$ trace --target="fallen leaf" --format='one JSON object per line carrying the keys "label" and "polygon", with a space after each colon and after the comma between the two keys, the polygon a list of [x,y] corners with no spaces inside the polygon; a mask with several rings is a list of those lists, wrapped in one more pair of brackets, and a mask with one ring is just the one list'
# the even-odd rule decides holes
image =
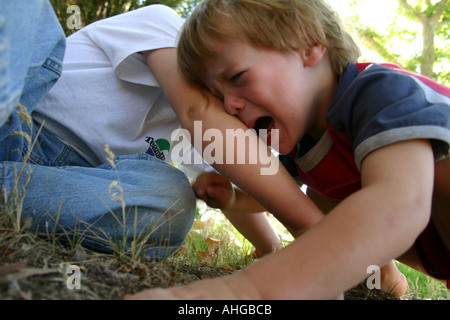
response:
{"label": "fallen leaf", "polygon": [[172,255],[177,256],[175,255],[187,253],[188,250],[186,244],[182,244],[174,253],[174,254]]}
{"label": "fallen leaf", "polygon": [[193,224],[193,229],[197,229],[197,230],[205,228],[204,227],[204,222],[200,220],[195,220]]}
{"label": "fallen leaf", "polygon": [[203,251],[197,251],[197,258],[202,259],[204,259],[209,256],[209,252]]}
{"label": "fallen leaf", "polygon": [[229,266],[224,266],[223,269],[230,271],[235,271],[235,269]]}
{"label": "fallen leaf", "polygon": [[216,239],[211,238],[207,238],[206,241],[208,244],[208,250],[210,255],[215,255],[219,254],[219,247],[222,243],[223,245],[223,241]]}
{"label": "fallen leaf", "polygon": [[206,242],[210,245],[218,245],[223,244],[223,241],[216,239],[208,237],[206,240]]}
{"label": "fallen leaf", "polygon": [[197,229],[198,230],[207,228],[211,228],[213,227],[215,223],[214,219],[211,218],[205,221],[199,220],[195,220],[193,225],[193,229]]}

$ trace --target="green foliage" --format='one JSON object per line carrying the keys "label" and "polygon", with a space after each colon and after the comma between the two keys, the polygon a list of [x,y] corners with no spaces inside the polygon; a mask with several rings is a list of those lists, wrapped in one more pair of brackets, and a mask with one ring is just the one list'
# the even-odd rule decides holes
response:
{"label": "green foliage", "polygon": [[[398,15],[388,28],[382,32],[364,24],[359,18],[357,14],[352,18],[351,22],[353,27],[356,31],[358,36],[365,46],[376,52],[386,61],[398,64],[409,70],[425,75],[445,85],[450,85],[450,72],[448,67],[450,62],[450,32],[449,28],[450,14],[450,2],[447,0],[433,1],[429,0],[393,0],[397,5]],[[408,56],[396,52],[394,48],[398,48],[400,43],[408,44],[417,39],[422,39],[422,48],[415,52],[411,52]],[[357,13],[361,1],[353,1],[351,5]],[[410,22],[407,26],[401,27],[399,22],[401,20]],[[413,22],[416,26],[412,27]]]}
{"label": "green foliage", "polygon": [[183,0],[185,1],[181,1],[181,2],[176,9],[179,14],[184,18],[186,18],[193,10],[201,0]]}

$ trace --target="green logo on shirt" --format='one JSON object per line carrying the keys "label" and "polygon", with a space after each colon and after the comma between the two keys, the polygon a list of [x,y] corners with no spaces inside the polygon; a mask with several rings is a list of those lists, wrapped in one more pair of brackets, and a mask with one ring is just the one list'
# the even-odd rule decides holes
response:
{"label": "green logo on shirt", "polygon": [[170,148],[170,142],[164,139],[158,139],[156,140],[152,137],[146,137],[146,142],[149,143],[149,147],[146,153],[151,154],[149,155],[154,156],[162,160],[166,160],[166,158],[163,151],[165,151],[169,152]]}

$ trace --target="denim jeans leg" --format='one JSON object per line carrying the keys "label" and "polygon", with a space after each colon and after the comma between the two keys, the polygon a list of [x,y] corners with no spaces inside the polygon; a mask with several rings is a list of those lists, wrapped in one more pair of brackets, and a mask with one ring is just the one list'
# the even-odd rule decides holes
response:
{"label": "denim jeans leg", "polygon": [[[132,246],[132,241],[136,238],[142,252],[154,259],[162,259],[170,255],[182,244],[191,228],[195,215],[195,196],[187,178],[181,171],[162,161],[144,154],[139,155],[140,159],[132,156],[119,157],[115,158],[115,168],[108,164],[98,167],[50,167],[27,164],[25,173],[21,178],[21,185],[26,185],[26,179],[30,179],[24,191],[23,218],[32,217],[34,232],[57,233],[80,236],[83,245],[98,251],[111,253],[117,250],[127,254]],[[17,180],[17,163],[3,162],[0,168],[6,182]],[[5,190],[13,190],[13,184],[3,185]],[[31,172],[30,177],[26,172]]]}
{"label": "denim jeans leg", "polygon": [[[0,160],[22,161],[23,138],[11,135],[14,131],[30,133],[30,126],[22,121],[18,113],[14,112],[18,101],[22,104],[30,114],[60,76],[65,47],[65,35],[48,0],[33,0],[29,1],[0,1]],[[11,152],[16,149],[20,152]]]}

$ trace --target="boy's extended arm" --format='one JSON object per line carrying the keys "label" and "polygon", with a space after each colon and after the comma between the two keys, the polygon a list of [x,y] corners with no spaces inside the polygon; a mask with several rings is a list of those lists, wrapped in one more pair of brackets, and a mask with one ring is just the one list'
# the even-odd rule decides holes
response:
{"label": "boy's extended arm", "polygon": [[[250,165],[227,164],[225,158],[222,164],[212,164],[220,173],[254,198],[277,217],[295,237],[319,221],[323,216],[319,209],[301,192],[296,183],[290,176],[283,166],[279,166],[275,175],[261,175],[261,168],[268,166],[261,163],[259,157],[255,157],[258,163]],[[201,121],[203,131],[210,128],[218,130],[226,137],[226,129],[240,129],[244,131],[249,130],[241,121],[225,112],[222,102],[217,99],[204,88],[186,81],[179,71],[176,62],[176,48],[166,48],[143,53],[148,64],[177,115],[183,128],[187,129],[191,134],[191,136],[195,136],[194,127],[194,121]],[[234,150],[222,150],[224,158],[228,151],[233,151],[235,155],[244,154],[248,151],[244,144],[234,143]],[[278,165],[278,160],[271,153],[267,147],[267,156]],[[202,149],[206,147],[209,142],[203,141]],[[277,189],[270,187],[276,185]],[[203,149],[198,151],[202,154]]]}
{"label": "boy's extended arm", "polygon": [[145,291],[133,297],[137,299],[143,298],[220,299],[331,299],[368,277],[367,268],[373,265],[383,266],[409,249],[419,234],[427,225],[430,215],[433,181],[434,160],[430,143],[418,140],[397,143],[375,151],[368,155],[362,165],[362,189],[343,201],[316,225],[286,248],[258,261],[239,273],[226,278],[201,281],[187,287]]}
{"label": "boy's extended arm", "polygon": [[283,248],[283,245],[279,237],[270,223],[265,212],[242,213],[242,212],[226,210],[222,210],[226,217],[241,234],[249,241],[253,244],[257,251],[257,256],[262,255],[266,255]]}
{"label": "boy's extended arm", "polygon": [[[364,161],[362,167],[362,189],[343,201],[315,226],[285,249],[269,257],[264,265],[251,266],[245,271],[251,282],[256,284],[260,275],[266,271],[281,266],[286,266],[271,279],[272,284],[284,282],[288,286],[278,286],[279,291],[271,290],[272,297],[294,296],[300,292],[295,292],[296,288],[302,288],[305,295],[296,297],[326,299],[337,295],[339,291],[348,289],[368,276],[367,269],[370,265],[384,266],[392,259],[397,258],[408,250],[422,230],[426,227],[430,217],[433,186],[433,176],[434,162],[433,153],[429,142],[416,140],[397,143],[372,152]],[[267,297],[265,290],[270,285],[266,282],[267,287],[258,287],[258,291]],[[286,283],[287,278],[281,274],[297,274]]]}

